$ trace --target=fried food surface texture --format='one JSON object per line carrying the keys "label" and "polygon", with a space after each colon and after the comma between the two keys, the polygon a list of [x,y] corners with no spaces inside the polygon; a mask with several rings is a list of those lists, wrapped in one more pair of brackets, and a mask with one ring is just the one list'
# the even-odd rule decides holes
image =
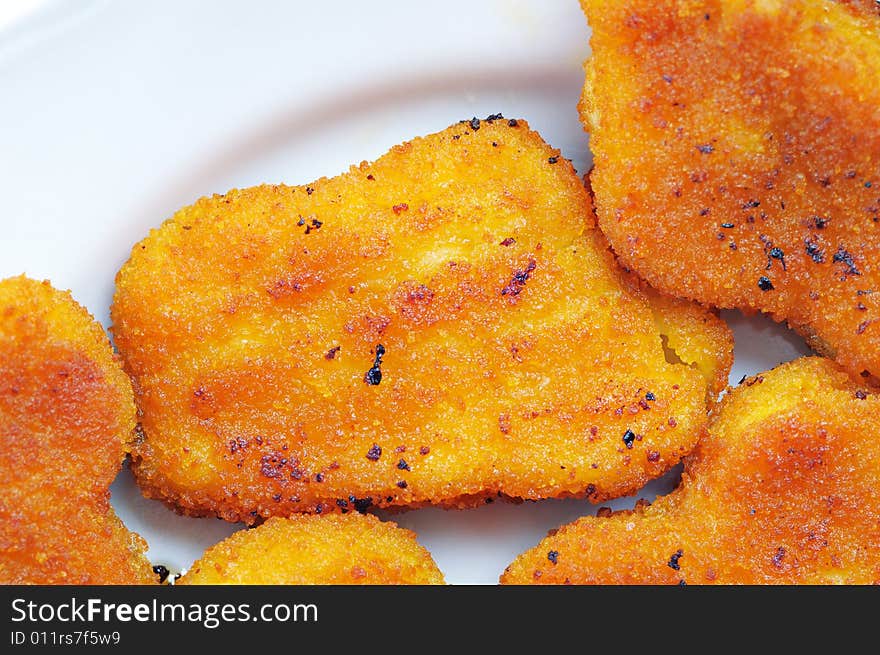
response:
{"label": "fried food surface texture", "polygon": [[765,312],[797,329],[816,350],[835,359],[853,374],[875,380],[880,374],[880,211],[880,7],[872,2],[815,2],[811,0],[710,0],[628,0],[624,2],[581,0],[593,32],[580,110],[596,161],[591,177],[600,227],[623,263],[663,291],[715,306]]}
{"label": "fried food surface texture", "polygon": [[146,495],[165,500],[185,513],[255,523],[260,517],[390,506],[470,506],[496,496],[529,499],[562,496],[613,497],[633,491],[677,463],[693,447],[706,422],[707,406],[724,386],[732,358],[732,335],[715,315],[689,303],[660,296],[618,269],[594,221],[589,196],[570,164],[521,121],[494,118],[466,122],[398,146],[374,163],[362,163],[343,175],[304,186],[260,186],[203,199],[182,210],[138,244],[119,273],[112,315],[117,346],[134,381],[144,437],[136,446],[133,468]]}
{"label": "fried food surface texture", "polygon": [[687,459],[680,487],[651,505],[603,517],[586,517],[560,529],[514,561],[501,578],[505,584],[797,584],[875,584],[880,582],[880,503],[876,491],[880,482],[880,453],[869,445],[880,436],[880,396],[866,394],[833,361],[806,357],[750,379],[726,396],[715,411],[708,435]]}
{"label": "fried food surface texture", "polygon": [[209,549],[176,584],[345,585],[401,585],[444,584],[443,577],[428,551],[417,542],[415,534],[390,522],[383,522],[371,514],[296,515],[290,518],[273,517],[257,528],[240,531]]}
{"label": "fried food surface texture", "polygon": [[104,330],[70,295],[53,289],[50,285],[19,277],[0,281],[0,517],[0,584],[145,584],[157,582],[145,555],[146,542],[123,526],[110,505],[110,485],[120,469],[135,429],[135,408],[131,384],[115,358]]}

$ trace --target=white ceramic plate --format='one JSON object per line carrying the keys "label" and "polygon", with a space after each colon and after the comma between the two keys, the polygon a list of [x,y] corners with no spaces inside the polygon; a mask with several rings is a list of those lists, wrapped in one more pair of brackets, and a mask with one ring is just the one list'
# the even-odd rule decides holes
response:
{"label": "white ceramic plate", "polygon": [[[581,63],[587,57],[589,32],[576,0],[448,0],[438,3],[396,1],[276,2],[205,1],[21,0],[20,9],[38,8],[0,29],[0,223],[0,277],[24,273],[68,290],[107,326],[115,274],[134,243],[176,210],[201,196],[264,182],[302,183],[344,171],[350,164],[377,157],[397,142],[442,129],[458,119],[498,112],[527,120],[584,173],[589,165],[588,141],[574,108],[583,82]],[[598,509],[584,500],[491,505],[463,512],[428,508],[392,515],[395,522],[415,530],[451,583],[493,583],[516,555],[537,543],[546,531]],[[208,547],[241,527],[213,519],[188,519],[141,497],[126,468],[113,486],[112,502],[127,525],[148,539],[151,559],[176,572],[186,568]],[[800,339],[768,320],[724,312],[737,337],[732,382],[808,352]],[[674,487],[675,471],[638,494],[649,499]],[[632,506],[634,497],[608,503],[615,508]],[[16,11],[6,9],[0,20],[12,20]]]}

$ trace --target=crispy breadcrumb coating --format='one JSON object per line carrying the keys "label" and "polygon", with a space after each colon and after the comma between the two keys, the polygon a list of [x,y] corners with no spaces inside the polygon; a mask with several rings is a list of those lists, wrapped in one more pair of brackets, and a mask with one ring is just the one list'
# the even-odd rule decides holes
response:
{"label": "crispy breadcrumb coating", "polygon": [[240,531],[209,549],[176,584],[340,585],[444,585],[443,576],[428,551],[417,542],[414,533],[391,522],[383,522],[370,514],[296,515],[290,518],[273,517],[257,528]]}
{"label": "crispy breadcrumb coating", "polygon": [[880,171],[880,6],[873,2],[817,2],[813,0],[627,0],[623,2],[581,0],[592,29],[592,57],[586,62],[586,83],[580,108],[596,163],[591,175],[600,226],[623,263],[668,293],[720,307],[765,312],[797,329],[816,350],[837,360],[854,375],[875,380],[880,373]]}
{"label": "crispy breadcrumb coating", "polygon": [[0,584],[149,584],[157,581],[145,556],[146,542],[123,525],[110,506],[110,485],[118,472],[134,434],[135,412],[131,383],[116,360],[103,328],[67,293],[54,290],[49,284],[18,277],[0,281],[0,492]]}
{"label": "crispy breadcrumb coating", "polygon": [[770,584],[880,583],[880,452],[873,445],[880,436],[880,396],[870,395],[833,362],[819,358],[804,358],[751,378],[727,395],[715,410],[708,435],[686,461],[680,488],[647,507],[579,520],[557,531],[514,561],[501,578],[504,584]]}
{"label": "crispy breadcrumb coating", "polygon": [[570,164],[521,121],[493,117],[470,121],[396,147],[379,160],[307,186],[260,186],[202,199],[179,212],[137,245],[119,274],[112,313],[116,343],[135,384],[144,438],[136,445],[133,468],[146,495],[164,500],[185,513],[253,523],[260,517],[420,505],[469,506],[498,496],[528,499],[583,495],[595,500],[627,494],[675,465],[695,444],[707,419],[707,408],[725,384],[732,358],[732,337],[716,315],[686,302],[662,297],[616,267],[606,243],[595,228],[589,195]]}

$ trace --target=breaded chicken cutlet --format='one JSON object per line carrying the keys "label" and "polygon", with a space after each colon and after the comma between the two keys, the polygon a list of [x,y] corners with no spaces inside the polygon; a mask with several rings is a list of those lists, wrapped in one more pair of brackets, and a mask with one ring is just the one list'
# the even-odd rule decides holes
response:
{"label": "breaded chicken cutlet", "polygon": [[580,112],[596,159],[591,178],[600,226],[623,264],[668,293],[720,307],[765,312],[797,329],[817,351],[834,358],[853,374],[876,382],[880,371],[880,106],[880,9],[875,2],[816,2],[812,0],[629,0],[617,3],[581,0],[593,33]]}
{"label": "breaded chicken cutlet", "polygon": [[444,585],[444,579],[428,551],[417,542],[414,533],[391,522],[381,522],[376,516],[356,514],[296,515],[290,518],[273,517],[258,527],[240,531],[209,549],[175,584],[341,585]]}
{"label": "breaded chicken cutlet", "polygon": [[723,322],[698,306],[658,295],[615,267],[606,242],[595,228],[589,195],[569,162],[521,121],[493,117],[462,122],[444,131],[397,146],[379,160],[307,186],[260,186],[202,199],[180,211],[136,246],[118,275],[112,315],[116,344],[135,383],[143,436],[134,449],[133,468],[145,495],[165,500],[183,513],[254,523],[259,517],[432,504],[463,508],[500,496],[521,499],[583,495],[596,500],[627,494],[675,465],[695,444],[731,365],[732,337]]}
{"label": "breaded chicken cutlet", "polygon": [[146,543],[122,524],[110,505],[110,485],[120,469],[135,429],[135,408],[131,384],[115,358],[103,328],[68,294],[55,290],[50,285],[19,277],[0,281],[0,491],[0,584],[146,584],[158,582],[145,555]]}
{"label": "breaded chicken cutlet", "polygon": [[648,507],[578,520],[544,539],[538,546],[517,558],[501,578],[505,584],[771,584],[880,583],[880,452],[871,445],[880,435],[880,396],[866,394],[836,363],[814,357],[798,360],[752,378],[726,396],[716,409],[707,435],[686,462],[680,487]]}

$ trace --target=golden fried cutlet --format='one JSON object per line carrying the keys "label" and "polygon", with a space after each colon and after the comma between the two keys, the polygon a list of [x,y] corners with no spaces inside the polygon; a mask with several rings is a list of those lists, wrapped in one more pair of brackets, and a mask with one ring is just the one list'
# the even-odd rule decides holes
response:
{"label": "golden fried cutlet", "polygon": [[875,2],[818,2],[811,0],[628,0],[621,2],[581,0],[592,29],[592,57],[586,62],[586,83],[580,109],[596,160],[591,176],[600,227],[622,262],[663,291],[720,307],[765,312],[797,329],[816,350],[834,358],[854,375],[876,380],[880,373],[880,89],[880,10]]}
{"label": "golden fried cutlet", "polygon": [[208,550],[176,584],[205,585],[218,584],[299,585],[401,585],[444,584],[443,576],[428,551],[417,542],[415,534],[390,522],[381,522],[376,516],[356,514],[296,515],[290,518],[273,517],[256,528],[240,531]]}
{"label": "golden fried cutlet", "polygon": [[522,122],[495,117],[467,122],[396,147],[374,163],[362,163],[343,175],[304,186],[260,186],[202,199],[182,210],[138,244],[119,273],[112,314],[116,343],[134,380],[144,438],[136,445],[133,468],[146,495],[169,502],[184,513],[255,522],[261,516],[428,504],[467,507],[494,496],[530,499],[575,495],[601,499],[628,493],[670,468],[693,447],[705,423],[707,407],[724,385],[731,361],[732,336],[718,317],[692,304],[660,296],[615,267],[608,245],[595,228],[589,196],[570,164]]}
{"label": "golden fried cutlet", "polygon": [[880,396],[866,394],[830,359],[804,358],[750,379],[729,394],[715,410],[708,435],[687,459],[680,487],[652,505],[606,517],[586,517],[561,529],[515,560],[501,578],[505,584],[653,584],[880,583],[880,452],[872,445],[880,436]]}
{"label": "golden fried cutlet", "polygon": [[135,409],[131,384],[113,354],[104,329],[66,293],[55,290],[49,284],[20,277],[0,281],[0,584],[143,584],[157,582],[145,555],[146,544],[138,535],[126,529],[111,507],[109,486],[120,469],[135,428]]}

